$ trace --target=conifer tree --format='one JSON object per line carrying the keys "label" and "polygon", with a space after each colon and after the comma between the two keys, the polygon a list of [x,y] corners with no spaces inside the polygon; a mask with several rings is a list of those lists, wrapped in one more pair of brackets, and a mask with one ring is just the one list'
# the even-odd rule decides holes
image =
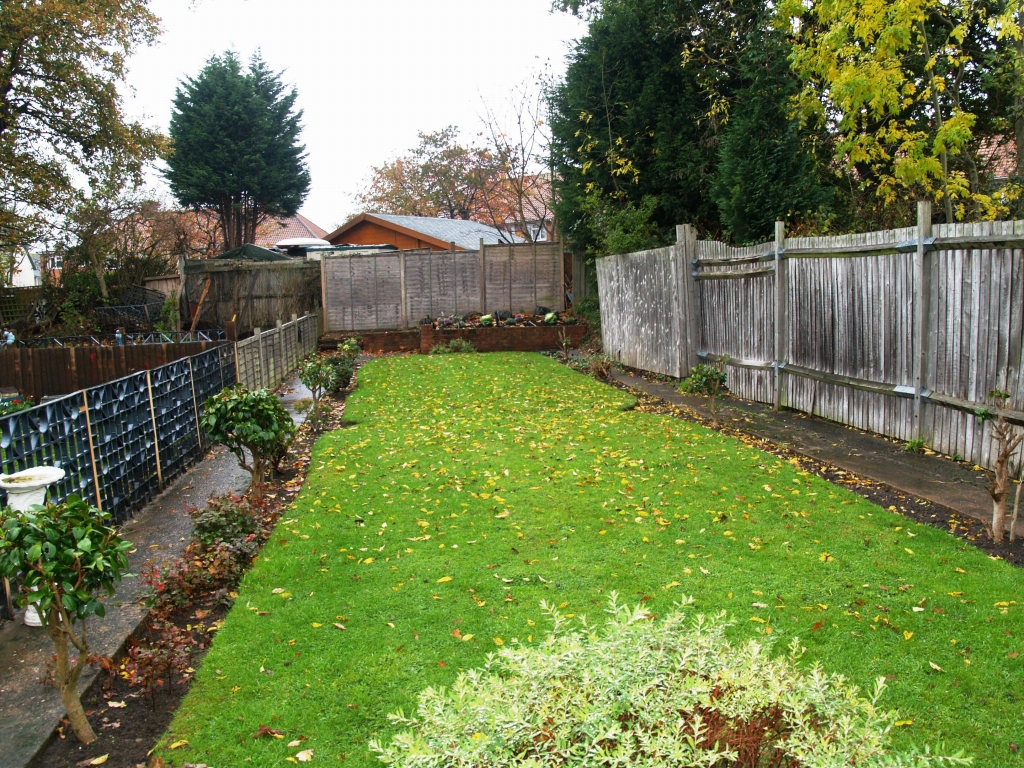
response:
{"label": "conifer tree", "polygon": [[271,71],[257,52],[251,59],[246,72],[234,52],[210,58],[197,77],[183,80],[177,91],[169,130],[175,147],[166,176],[178,203],[191,209],[215,212],[219,217],[227,250],[254,241],[257,228],[267,217],[294,216],[308,193],[311,181],[303,145],[299,144],[302,110],[295,110],[296,90],[286,91],[279,74]]}

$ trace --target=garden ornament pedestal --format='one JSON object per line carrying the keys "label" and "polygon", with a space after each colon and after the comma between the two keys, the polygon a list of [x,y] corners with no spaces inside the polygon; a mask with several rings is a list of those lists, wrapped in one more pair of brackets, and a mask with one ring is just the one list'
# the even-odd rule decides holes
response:
{"label": "garden ornament pedestal", "polygon": [[[16,511],[26,511],[31,505],[44,505],[48,487],[64,478],[65,470],[55,467],[41,466],[6,475],[0,475],[0,487],[8,493],[7,505]],[[27,626],[42,627],[42,622],[40,616],[34,605],[29,605],[25,611],[24,622]]]}

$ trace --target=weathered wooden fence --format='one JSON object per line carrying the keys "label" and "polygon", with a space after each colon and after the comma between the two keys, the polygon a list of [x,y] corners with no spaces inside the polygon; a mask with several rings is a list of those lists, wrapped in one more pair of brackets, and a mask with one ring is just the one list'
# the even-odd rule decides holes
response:
{"label": "weathered wooden fence", "polygon": [[313,261],[266,262],[203,259],[183,261],[184,281],[181,298],[189,324],[198,318],[198,326],[224,328],[234,319],[238,334],[244,334],[256,327],[269,328],[279,319],[318,311],[321,297],[320,278],[320,265]]}
{"label": "weathered wooden fence", "polygon": [[222,341],[190,341],[178,343],[157,343],[117,346],[92,345],[83,346],[27,348],[19,347],[0,350],[0,386],[15,388],[38,403],[46,396],[57,396],[98,385],[142,371],[156,368],[182,358],[190,357],[208,349],[226,343]]}
{"label": "weathered wooden fence", "polygon": [[325,331],[385,330],[412,327],[421,320],[449,314],[486,311],[533,312],[538,306],[560,310],[564,307],[562,247],[557,242],[507,245],[482,245],[479,251],[433,251],[422,249],[364,255],[326,254],[321,261]]}
{"label": "weathered wooden fence", "polygon": [[301,360],[317,349],[319,315],[308,315],[300,318],[293,318],[290,322],[277,324],[273,329],[265,331],[256,328],[252,337],[237,342],[236,347],[238,380],[247,387],[272,389],[282,382],[287,375],[296,368]]}
{"label": "weathered wooden fence", "polygon": [[786,238],[780,224],[774,241],[746,248],[696,240],[690,227],[680,226],[676,245],[661,250],[602,258],[597,263],[605,351],[612,357],[639,369],[681,377],[700,359],[728,359],[728,388],[740,397],[799,410],[903,440],[920,439],[936,450],[990,467],[994,457],[990,422],[977,420],[976,409],[992,407],[988,392],[996,388],[1011,392],[1010,418],[1024,424],[1024,221],[931,226],[931,208],[922,203],[917,227],[836,237]]}

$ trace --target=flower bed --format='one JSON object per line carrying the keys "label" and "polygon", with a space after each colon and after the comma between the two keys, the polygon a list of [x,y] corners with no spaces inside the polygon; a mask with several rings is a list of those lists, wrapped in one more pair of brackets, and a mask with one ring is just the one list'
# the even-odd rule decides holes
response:
{"label": "flower bed", "polygon": [[478,352],[513,351],[542,351],[562,348],[561,337],[562,333],[568,339],[570,348],[577,348],[586,332],[586,326],[582,324],[571,325],[540,325],[528,326],[524,325],[489,327],[442,328],[438,329],[431,325],[421,325],[420,330],[420,351],[426,355],[434,346],[448,343],[454,339],[463,339],[472,343]]}

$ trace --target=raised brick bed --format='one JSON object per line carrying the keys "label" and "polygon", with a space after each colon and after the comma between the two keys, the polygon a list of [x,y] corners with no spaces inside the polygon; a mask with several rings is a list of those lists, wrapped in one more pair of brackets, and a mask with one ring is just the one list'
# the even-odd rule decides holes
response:
{"label": "raised brick bed", "polygon": [[355,336],[361,337],[361,349],[370,354],[379,354],[403,352],[418,352],[421,347],[420,330],[418,329],[395,331],[336,333],[332,332],[321,337],[320,346],[321,350],[336,350],[348,338]]}
{"label": "raised brick bed", "polygon": [[464,339],[472,343],[478,352],[507,351],[539,351],[560,349],[559,333],[563,330],[570,340],[572,349],[578,347],[586,331],[585,324],[558,326],[540,326],[484,327],[438,330],[429,325],[420,326],[420,351],[426,355],[436,345],[443,344],[457,338]]}

